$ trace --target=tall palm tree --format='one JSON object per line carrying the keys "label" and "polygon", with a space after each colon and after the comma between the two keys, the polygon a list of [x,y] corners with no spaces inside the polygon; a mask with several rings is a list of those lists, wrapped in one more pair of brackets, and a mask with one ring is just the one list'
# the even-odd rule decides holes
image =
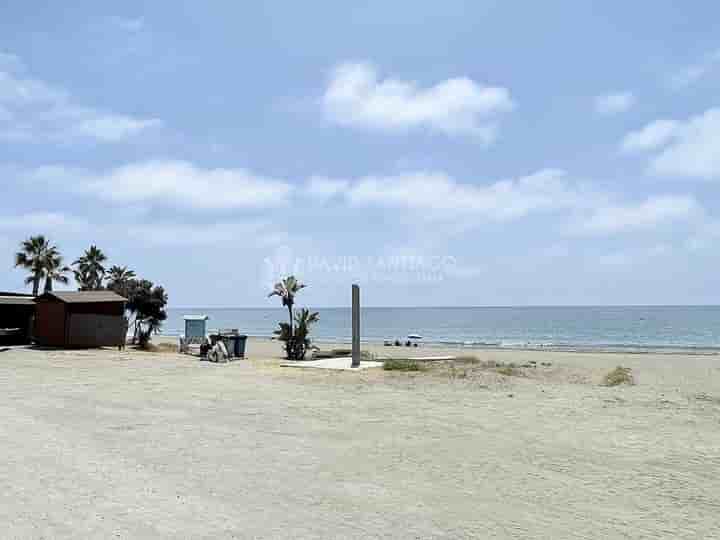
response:
{"label": "tall palm tree", "polygon": [[122,266],[113,265],[108,271],[105,277],[107,281],[107,288],[121,295],[127,297],[128,282],[136,277],[135,272],[131,270],[126,266]]}
{"label": "tall palm tree", "polygon": [[51,247],[49,241],[42,235],[30,237],[21,243],[21,250],[15,254],[15,267],[21,267],[30,271],[30,275],[25,280],[26,285],[32,284],[33,288],[33,296],[39,293],[40,282],[43,275],[47,252]]}
{"label": "tall palm tree", "polygon": [[76,268],[74,272],[76,280],[80,286],[80,290],[98,290],[102,288],[102,283],[106,270],[103,264],[107,259],[106,255],[95,245],[91,245],[80,258],[72,263]]}
{"label": "tall palm tree", "polygon": [[283,306],[287,307],[289,315],[289,325],[290,337],[292,338],[294,334],[293,317],[293,308],[295,296],[305,285],[299,282],[295,277],[291,275],[283,279],[274,285],[273,291],[267,297],[278,296],[281,298]]}
{"label": "tall palm tree", "polygon": [[44,292],[51,292],[53,289],[53,282],[57,282],[65,284],[69,283],[69,278],[64,274],[71,272],[71,268],[63,264],[63,258],[59,253],[57,249],[53,246],[46,252],[44,267],[45,283]]}

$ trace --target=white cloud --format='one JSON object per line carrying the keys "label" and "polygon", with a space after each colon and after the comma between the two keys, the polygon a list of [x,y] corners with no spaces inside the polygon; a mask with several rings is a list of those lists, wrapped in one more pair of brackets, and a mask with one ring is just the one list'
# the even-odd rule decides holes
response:
{"label": "white cloud", "polygon": [[720,66],[720,49],[707,55],[697,63],[689,66],[681,70],[670,78],[670,86],[676,89],[682,89],[691,86],[707,76]]}
{"label": "white cloud", "polygon": [[641,229],[652,229],[664,224],[682,221],[690,221],[702,217],[703,211],[701,207],[693,197],[684,195],[663,195],[659,196],[651,196],[641,203],[633,205],[606,205],[596,208],[589,216],[581,222],[573,225],[569,232],[573,235],[611,234]]}
{"label": "white cloud", "polygon": [[484,86],[466,77],[448,79],[428,88],[421,88],[414,82],[388,78],[380,81],[376,67],[367,63],[344,63],[335,69],[322,101],[327,117],[337,124],[374,130],[399,131],[424,128],[452,135],[472,135],[485,142],[491,142],[495,137],[496,126],[494,120],[498,114],[513,109],[513,104],[507,88]]}
{"label": "white cloud", "polygon": [[461,182],[442,172],[418,172],[387,176],[370,176],[348,181],[334,181],[332,196],[345,199],[349,205],[357,207],[378,207],[405,210],[414,221],[428,220],[438,224],[462,225],[459,230],[475,227],[481,221],[496,221],[503,222],[521,219],[534,214],[557,214],[570,221],[566,234],[573,236],[608,234],[655,228],[667,223],[692,222],[703,218],[703,209],[693,197],[686,195],[657,195],[635,204],[620,202],[612,194],[595,191],[583,183],[572,181],[563,170],[547,169],[523,177],[486,184],[474,184]]}
{"label": "white cloud", "polygon": [[595,109],[598,114],[607,115],[612,115],[622,113],[627,111],[635,105],[636,99],[634,95],[630,92],[621,92],[595,97]]}
{"label": "white cloud", "polygon": [[29,142],[46,140],[65,141],[76,139],[86,139],[113,142],[123,140],[136,135],[150,128],[161,126],[161,121],[153,118],[143,118],[103,111],[74,103],[70,95],[65,91],[40,80],[27,77],[21,74],[23,67],[19,59],[12,55],[1,55],[0,60],[0,139]]}
{"label": "white cloud", "polygon": [[641,264],[652,263],[656,263],[655,259],[672,256],[673,252],[673,247],[666,244],[656,244],[652,246],[634,249],[630,249],[608,253],[601,254],[591,258],[589,262],[595,262],[599,265],[609,267],[632,267]]}
{"label": "white cloud", "polygon": [[83,238],[98,238],[131,239],[136,243],[152,247],[161,246],[204,246],[235,242],[239,239],[243,239],[243,247],[265,247],[274,246],[288,241],[288,234],[271,223],[262,221],[195,223],[143,222],[89,221],[85,218],[67,214],[43,211],[0,217],[0,233],[6,233],[13,238],[25,237],[32,234],[43,234],[52,238],[65,238],[69,235],[79,235]]}
{"label": "white cloud", "polygon": [[125,229],[123,233],[143,244],[151,246],[206,246],[234,243],[241,239],[243,248],[250,246],[257,247],[268,247],[277,245],[288,241],[287,233],[274,229],[270,224],[259,222],[225,222],[217,223],[182,224],[178,223],[153,223],[142,225],[132,225]]}
{"label": "white cloud", "polygon": [[305,183],[305,191],[308,196],[322,202],[325,202],[338,196],[344,193],[349,186],[348,180],[335,179],[319,176],[313,176]]}
{"label": "white cloud", "polygon": [[372,205],[405,208],[424,218],[454,220],[509,220],[523,217],[533,212],[549,212],[580,207],[590,203],[594,197],[579,186],[568,182],[564,171],[547,169],[520,178],[500,181],[485,185],[462,183],[444,173],[422,172],[380,177],[365,177],[352,182],[346,194],[347,200],[353,205]]}
{"label": "white cloud", "polygon": [[684,176],[705,179],[720,179],[720,109],[710,109],[701,115],[691,118],[682,125],[672,143],[659,154],[653,158],[650,164],[650,171],[656,174],[666,176]]}
{"label": "white cloud", "polygon": [[117,204],[150,203],[168,206],[176,205],[198,209],[224,209],[269,207],[285,204],[292,190],[292,185],[282,181],[255,175],[243,169],[202,168],[186,161],[148,161],[128,164],[103,172],[95,172],[58,166],[46,166],[37,168],[25,174],[25,179],[32,182],[47,182],[63,185],[72,190]]}
{"label": "white cloud", "polygon": [[654,259],[672,255],[672,247],[665,244],[656,244],[656,245],[644,248],[630,250],[618,251],[612,253],[600,254],[592,259],[601,266],[620,267],[634,266],[640,264],[650,262]]}
{"label": "white cloud", "polygon": [[7,215],[0,217],[0,230],[11,231],[23,231],[29,234],[44,233],[60,230],[67,232],[80,232],[88,230],[88,222],[84,219],[60,213],[52,212],[32,212],[18,215]]}
{"label": "white cloud", "polygon": [[675,135],[680,125],[676,122],[671,120],[659,120],[649,124],[640,130],[628,133],[623,139],[621,147],[624,152],[634,152],[655,149],[669,142]]}
{"label": "white cloud", "polygon": [[102,141],[113,142],[123,140],[139,133],[149,128],[158,127],[162,124],[158,119],[140,119],[121,115],[107,114],[97,114],[93,110],[76,110],[78,115],[74,124],[69,128],[67,133],[73,136],[95,138]]}
{"label": "white cloud", "polygon": [[720,179],[720,108],[713,108],[706,111],[685,121],[671,121],[665,120],[654,122],[639,131],[628,134],[623,141],[623,149],[627,151],[650,150],[658,150],[650,159],[648,170],[653,174],[664,176],[681,176],[705,179]]}

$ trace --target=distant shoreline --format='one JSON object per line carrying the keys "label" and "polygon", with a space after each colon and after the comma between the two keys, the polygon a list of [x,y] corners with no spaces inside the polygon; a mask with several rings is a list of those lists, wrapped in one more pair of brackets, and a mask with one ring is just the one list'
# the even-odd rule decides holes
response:
{"label": "distant shoreline", "polygon": [[[405,343],[413,335],[423,336],[418,342],[421,346],[435,350],[448,347],[459,350],[526,350],[593,353],[600,352],[712,355],[720,355],[720,307],[659,307],[457,308],[364,308],[361,319],[361,334],[365,343],[382,345],[385,341]],[[271,338],[279,322],[286,319],[287,313],[277,307],[259,309],[233,308],[218,310],[198,308],[168,309],[168,319],[163,326],[165,335],[179,335],[184,331],[184,315],[208,315],[208,328],[238,328],[242,334],[259,338]],[[311,330],[312,340],[341,344],[350,342],[351,318],[349,308],[319,309],[320,320]]]}
{"label": "distant shoreline", "polygon": [[[494,344],[484,343],[467,344],[452,342],[419,341],[417,347],[407,347],[406,344],[386,346],[384,340],[372,339],[362,339],[361,343],[374,348],[381,347],[388,350],[397,350],[440,349],[461,352],[523,351],[534,352],[561,353],[594,354],[664,355],[701,356],[720,356],[720,347],[676,347],[654,346],[618,345],[613,346],[553,345]],[[330,339],[326,338],[320,338],[314,341],[315,345],[321,348],[329,348],[341,346],[350,347],[350,338],[344,338]],[[160,333],[154,339],[167,343],[175,342],[179,338],[179,333],[167,334]],[[274,342],[275,338],[270,336],[254,335],[248,335],[249,339],[256,342]]]}

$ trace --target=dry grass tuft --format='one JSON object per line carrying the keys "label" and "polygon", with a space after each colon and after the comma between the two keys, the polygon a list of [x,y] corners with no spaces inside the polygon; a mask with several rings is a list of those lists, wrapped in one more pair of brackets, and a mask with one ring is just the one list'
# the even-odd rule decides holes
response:
{"label": "dry grass tuft", "polygon": [[507,364],[509,365],[504,365],[496,368],[497,373],[501,374],[501,375],[510,377],[511,376],[521,376],[522,372],[518,368],[511,364]]}
{"label": "dry grass tuft", "polygon": [[177,345],[170,343],[161,343],[157,344],[149,343],[144,347],[136,346],[133,349],[141,352],[160,353],[178,353],[178,349]]}
{"label": "dry grass tuft", "polygon": [[416,360],[405,358],[392,358],[390,359],[386,359],[383,364],[383,369],[389,371],[401,371],[410,372],[423,371],[427,368]]}
{"label": "dry grass tuft", "polygon": [[479,364],[480,362],[479,358],[475,356],[469,355],[460,355],[462,356],[458,356],[452,361],[458,364]]}
{"label": "dry grass tuft", "polygon": [[634,385],[635,381],[630,368],[619,366],[604,376],[602,384],[604,386],[612,387],[622,385]]}
{"label": "dry grass tuft", "polygon": [[467,368],[460,368],[456,367],[455,363],[450,363],[448,370],[448,376],[452,379],[466,379],[471,372]]}

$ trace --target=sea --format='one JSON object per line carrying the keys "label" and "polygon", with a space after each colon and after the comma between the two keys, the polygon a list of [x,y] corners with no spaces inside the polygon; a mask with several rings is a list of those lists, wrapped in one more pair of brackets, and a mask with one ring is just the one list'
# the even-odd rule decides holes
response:
{"label": "sea", "polygon": [[[644,352],[673,352],[720,353],[720,306],[594,306],[569,307],[417,307],[413,308],[369,307],[361,309],[361,335],[364,342],[405,341],[409,335],[420,335],[423,346],[454,346],[468,348],[533,349]],[[236,328],[243,334],[255,337],[270,337],[280,321],[287,320],[287,310],[280,308],[171,308],[161,333],[172,336],[183,334],[183,315],[208,315],[208,329]],[[319,341],[348,342],[351,336],[351,308],[318,308],[320,320],[312,329],[312,337]]]}

